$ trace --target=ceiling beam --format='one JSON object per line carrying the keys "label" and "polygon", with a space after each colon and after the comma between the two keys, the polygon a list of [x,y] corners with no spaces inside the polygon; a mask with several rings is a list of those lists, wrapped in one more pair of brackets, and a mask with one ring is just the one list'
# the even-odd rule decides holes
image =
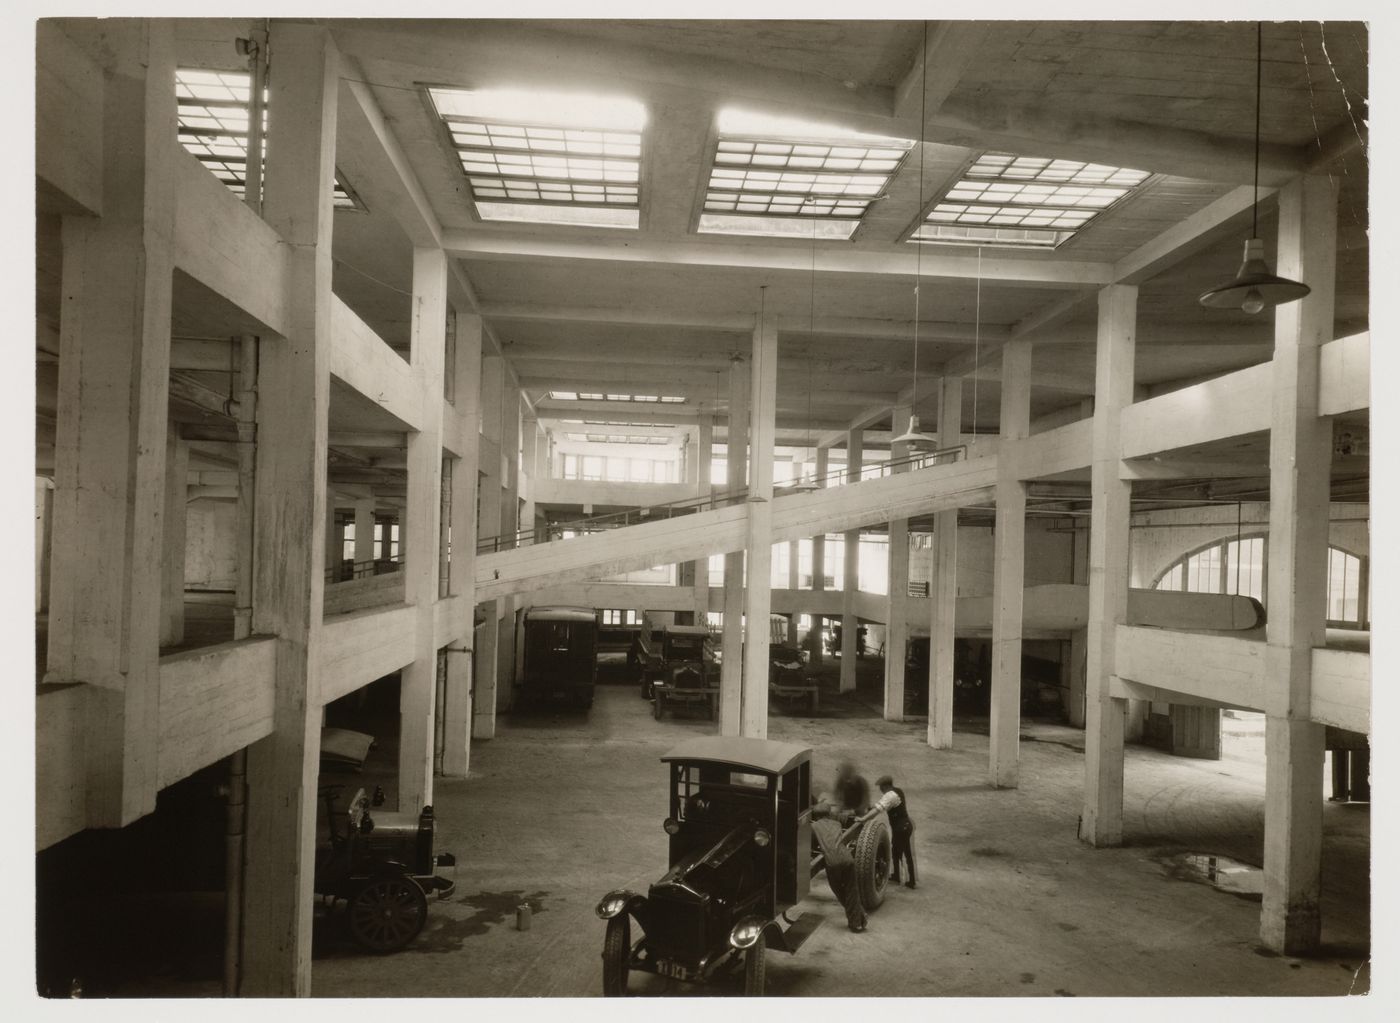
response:
{"label": "ceiling beam", "polygon": [[[988,23],[972,21],[940,21],[927,28],[927,54],[922,53],[922,45],[912,67],[896,87],[893,111],[896,119],[919,118],[922,109],[934,116],[957,86],[992,28]],[[927,78],[924,73],[925,62],[928,67]]]}
{"label": "ceiling beam", "polygon": [[[1139,284],[1212,245],[1233,228],[1252,210],[1254,203],[1252,187],[1240,186],[1185,219],[1177,223],[1114,264],[1113,275],[1118,283]],[[1264,199],[1276,193],[1274,188],[1260,188],[1260,198]]]}
{"label": "ceiling beam", "polygon": [[[445,232],[443,246],[452,257],[475,260],[672,265],[723,267],[811,275],[813,253],[800,247],[761,242],[703,241],[698,239],[670,240],[591,232],[591,236],[547,237],[483,229],[470,231],[452,230]],[[1078,288],[1111,284],[1112,264],[1010,256],[982,257],[980,268],[976,253],[937,251],[926,245],[921,266],[921,279],[932,281],[981,281],[1044,288]],[[911,278],[909,253],[846,249],[818,252],[816,272],[884,277]]]}

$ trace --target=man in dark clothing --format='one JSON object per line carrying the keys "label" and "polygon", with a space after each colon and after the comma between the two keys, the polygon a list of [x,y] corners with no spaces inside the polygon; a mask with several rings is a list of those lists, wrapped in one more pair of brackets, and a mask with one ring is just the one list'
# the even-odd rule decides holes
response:
{"label": "man in dark clothing", "polygon": [[870,790],[868,782],[858,771],[854,764],[848,761],[842,761],[838,766],[833,791],[843,809],[852,811],[857,815],[862,814],[870,807]]}
{"label": "man in dark clothing", "polygon": [[830,813],[844,814],[848,812],[833,809],[828,803],[820,803],[813,811],[812,832],[825,859],[827,878],[833,892],[843,904],[850,930],[857,933],[865,931],[867,926],[867,915],[860,898],[853,855],[850,848],[838,844],[839,837],[844,829],[841,821]]}
{"label": "man in dark clothing", "polygon": [[891,880],[899,884],[901,860],[907,861],[908,879],[905,886],[912,889],[918,887],[912,841],[914,827],[903,791],[894,786],[892,776],[884,775],[876,781],[882,795],[875,805],[885,809],[890,821],[892,833],[892,850],[893,866]]}

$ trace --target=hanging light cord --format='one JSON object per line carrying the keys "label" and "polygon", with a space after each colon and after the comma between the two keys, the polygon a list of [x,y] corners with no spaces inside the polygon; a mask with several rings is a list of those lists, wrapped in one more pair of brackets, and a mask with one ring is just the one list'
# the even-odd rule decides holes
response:
{"label": "hanging light cord", "polygon": [[[982,248],[978,245],[977,254],[977,269],[974,336],[973,403],[972,431],[974,444],[977,437],[978,398],[978,379],[980,364],[980,319],[982,276]],[[952,445],[958,443],[958,438],[954,436],[951,440]]]}
{"label": "hanging light cord", "polygon": [[[919,163],[918,206],[920,218],[924,216],[924,174],[927,90],[927,32],[928,24],[926,20],[922,22],[921,75],[921,112],[919,134]],[[914,287],[913,358],[913,388],[910,405],[911,415],[917,410],[921,266],[923,241],[916,239],[916,273]]]}
{"label": "hanging light cord", "polygon": [[1254,227],[1250,238],[1259,238],[1259,116],[1260,106],[1263,99],[1264,77],[1264,21],[1255,21],[1254,26]]}
{"label": "hanging light cord", "polygon": [[[815,337],[814,318],[816,278],[816,248],[817,222],[813,218],[812,225],[811,268],[809,302],[809,337]],[[813,358],[809,355],[807,362],[808,366],[807,438],[806,448],[810,449],[812,445],[812,400],[813,396],[812,373]],[[812,451],[813,465],[812,473],[813,483],[816,483],[816,460],[815,451]]]}

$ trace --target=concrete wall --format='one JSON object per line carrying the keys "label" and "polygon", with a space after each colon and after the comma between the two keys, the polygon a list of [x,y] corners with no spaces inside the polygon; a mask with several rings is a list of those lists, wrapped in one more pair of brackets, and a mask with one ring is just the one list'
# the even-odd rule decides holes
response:
{"label": "concrete wall", "polygon": [[[1074,550],[1074,535],[1070,532],[1052,532],[1046,522],[1030,521],[1026,529],[1025,586],[1073,582],[1072,561]],[[958,532],[957,596],[989,596],[993,593],[994,530],[989,526],[960,526]],[[910,583],[928,583],[932,580],[934,552],[932,548],[919,549],[911,542]]]}
{"label": "concrete wall", "polygon": [[231,501],[201,499],[190,502],[187,507],[186,532],[186,588],[190,590],[234,590],[236,575],[236,555],[235,532],[236,505]]}

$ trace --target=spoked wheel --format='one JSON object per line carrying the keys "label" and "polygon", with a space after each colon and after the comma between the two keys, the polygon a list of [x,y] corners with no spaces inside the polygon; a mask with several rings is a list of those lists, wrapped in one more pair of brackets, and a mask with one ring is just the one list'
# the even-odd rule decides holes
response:
{"label": "spoked wheel", "polygon": [[420,933],[426,923],[427,903],[424,892],[414,880],[406,875],[387,875],[373,878],[363,884],[348,901],[348,926],[355,941],[368,950],[379,953],[391,952],[403,948]]}
{"label": "spoked wheel", "polygon": [[627,991],[630,951],[630,929],[629,918],[624,914],[609,919],[607,923],[603,952],[603,992],[605,996],[616,997],[625,995]]}
{"label": "spoked wheel", "polygon": [[874,911],[883,901],[892,866],[892,841],[887,819],[882,814],[867,822],[857,836],[854,853],[856,882],[859,886],[860,900],[867,912]]}
{"label": "spoked wheel", "polygon": [[764,938],[760,936],[759,940],[744,953],[744,995],[760,997],[764,995],[766,971]]}

